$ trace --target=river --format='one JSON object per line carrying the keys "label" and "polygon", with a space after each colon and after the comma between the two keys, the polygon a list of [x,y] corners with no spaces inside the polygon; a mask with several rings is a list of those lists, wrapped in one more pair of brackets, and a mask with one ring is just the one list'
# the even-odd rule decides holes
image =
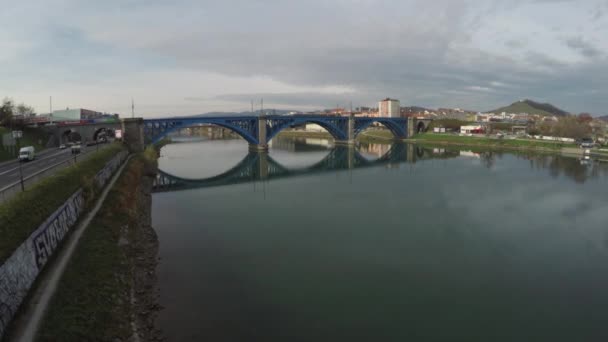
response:
{"label": "river", "polygon": [[[153,194],[153,224],[160,240],[159,287],[162,307],[156,324],[171,341],[608,341],[608,166],[607,162],[543,155],[469,151],[454,149],[362,144],[357,153],[344,157],[321,140],[275,139],[266,162],[275,172],[243,182],[234,180],[252,168],[233,169],[248,157],[247,144],[241,140],[217,140],[166,145],[161,152],[160,169],[174,176],[203,181],[188,183],[193,189],[166,190]],[[219,175],[227,180],[220,186],[203,180]],[[400,149],[397,157],[385,158],[390,149]]]}

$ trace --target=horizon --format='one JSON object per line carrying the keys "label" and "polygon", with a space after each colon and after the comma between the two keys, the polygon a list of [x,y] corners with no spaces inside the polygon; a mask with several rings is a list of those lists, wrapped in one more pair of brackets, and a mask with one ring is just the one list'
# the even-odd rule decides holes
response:
{"label": "horizon", "polygon": [[[283,110],[309,111],[347,105],[375,107],[378,100],[388,97],[399,99],[403,107],[456,108],[484,112],[503,107],[521,98],[551,104],[573,114],[588,112],[596,116],[608,115],[608,76],[608,2],[596,0],[584,2],[555,0],[543,1],[487,1],[482,4],[471,0],[358,1],[354,2],[314,0],[306,3],[275,3],[255,4],[242,0],[225,3],[185,0],[172,3],[109,0],[103,3],[85,3],[73,0],[57,0],[52,6],[42,0],[5,4],[0,17],[0,36],[6,48],[0,52],[0,96],[33,106],[37,113],[48,113],[51,95],[54,108],[84,108],[130,116],[131,98],[135,98],[135,115],[143,117],[182,116],[214,112],[249,112],[252,98],[259,110],[259,99],[264,98],[265,107]],[[546,20],[538,22],[539,12]]]}

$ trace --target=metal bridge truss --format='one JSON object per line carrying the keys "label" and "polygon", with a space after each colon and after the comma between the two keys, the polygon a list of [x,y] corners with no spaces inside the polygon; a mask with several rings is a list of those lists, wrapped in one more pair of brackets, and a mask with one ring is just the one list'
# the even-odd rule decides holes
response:
{"label": "metal bridge truss", "polygon": [[[337,116],[307,115],[294,115],[292,116],[266,116],[262,117],[252,116],[226,117],[171,118],[159,119],[144,119],[144,135],[146,144],[156,143],[169,133],[185,128],[198,126],[206,124],[212,124],[229,129],[240,135],[250,144],[256,145],[260,144],[259,133],[259,125],[261,121],[266,126],[264,143],[269,141],[284,129],[297,126],[313,123],[325,128],[336,140],[349,140],[349,117]],[[388,118],[354,117],[354,137],[374,123],[379,123],[385,126],[398,138],[407,138],[407,120],[403,118]]]}

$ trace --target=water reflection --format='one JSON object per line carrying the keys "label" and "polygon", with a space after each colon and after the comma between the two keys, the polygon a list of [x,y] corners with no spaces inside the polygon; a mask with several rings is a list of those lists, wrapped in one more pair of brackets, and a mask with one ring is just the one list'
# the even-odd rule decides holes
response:
{"label": "water reflection", "polygon": [[[403,144],[406,159],[395,163],[409,166],[390,170],[379,162],[380,167],[357,167],[356,161],[371,163],[385,159],[381,147],[361,144],[357,150],[335,149],[328,145],[307,146],[285,145],[299,154],[282,150],[276,146],[266,155],[247,155],[246,145],[235,140],[234,145],[215,142],[178,146],[183,152],[177,155],[170,145],[164,153],[185,159],[161,160],[161,167],[181,176],[189,172],[182,167],[187,161],[191,176],[221,175],[230,170],[236,176],[243,173],[269,179],[274,172],[294,175],[318,173],[311,177],[300,177],[260,184],[264,191],[250,191],[257,183],[179,192],[156,193],[153,198],[153,225],[158,232],[162,259],[159,274],[162,310],[159,322],[170,340],[298,341],[457,341],[604,341],[606,336],[603,321],[608,303],[607,247],[605,180],[590,180],[605,173],[605,164],[573,158],[439,148],[423,148]],[[238,165],[263,164],[267,174]],[[586,185],[577,182],[581,167],[586,170]],[[207,164],[214,164],[218,172],[210,173]],[[551,177],[552,168],[558,170],[558,180]],[[290,162],[303,156],[306,164]]]}
{"label": "water reflection", "polygon": [[[290,168],[278,162],[267,153],[249,153],[234,167],[216,176],[200,179],[189,179],[177,176],[161,170],[154,184],[154,191],[160,192],[236,184],[254,181],[268,180],[296,176],[340,170],[350,170],[360,168],[385,165],[389,166],[407,162],[414,163],[418,159],[425,156],[425,151],[416,145],[400,144],[393,144],[388,147],[386,153],[377,159],[370,160],[362,156],[358,150],[352,147],[333,147],[322,160],[310,166],[297,168]],[[295,150],[295,144],[283,147]]]}
{"label": "water reflection", "polygon": [[484,166],[491,169],[495,166],[497,159],[501,159],[506,155],[513,155],[520,159],[528,160],[532,169],[543,170],[548,170],[551,177],[556,178],[563,175],[573,180],[578,183],[584,183],[590,179],[596,178],[600,176],[604,177],[608,176],[608,163],[597,159],[594,159],[589,156],[578,157],[578,158],[560,155],[547,155],[535,153],[520,152],[516,153],[511,152],[491,151],[476,152],[468,151],[461,151],[459,155],[473,156],[479,158]]}
{"label": "water reflection", "polygon": [[[404,163],[413,164],[433,159],[476,158],[484,168],[493,169],[498,159],[502,159],[507,154],[503,152],[489,151],[478,152],[448,148],[427,148],[409,144],[398,143],[392,144],[378,144],[368,143],[360,144],[356,149],[352,147],[332,147],[330,141],[323,139],[277,139],[272,145],[272,153],[248,153],[233,167],[210,177],[182,177],[167,171],[160,171],[154,184],[154,191],[160,192],[228,185],[306,175],[311,174],[379,166],[394,167]],[[579,183],[584,183],[587,179],[608,175],[608,164],[597,161],[573,158],[556,155],[538,155],[523,153],[515,153],[516,158],[528,160],[532,169],[545,170],[554,178],[563,175]],[[301,152],[310,154],[321,160],[301,166],[302,154],[292,152]],[[288,152],[283,155],[280,151]],[[293,162],[299,158],[300,162]]]}

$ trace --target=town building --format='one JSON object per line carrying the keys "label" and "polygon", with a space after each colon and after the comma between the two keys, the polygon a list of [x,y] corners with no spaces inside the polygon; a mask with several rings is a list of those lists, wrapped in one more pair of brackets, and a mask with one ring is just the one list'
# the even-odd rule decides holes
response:
{"label": "town building", "polygon": [[461,126],[460,131],[461,134],[483,134],[485,131],[482,125],[470,125],[468,126]]}
{"label": "town building", "polygon": [[72,109],[67,108],[64,110],[56,110],[52,112],[53,121],[73,121],[84,120],[99,119],[112,116],[101,112],[80,108]]}
{"label": "town building", "polygon": [[387,117],[396,118],[401,117],[400,101],[395,99],[387,98],[379,102],[379,117]]}

